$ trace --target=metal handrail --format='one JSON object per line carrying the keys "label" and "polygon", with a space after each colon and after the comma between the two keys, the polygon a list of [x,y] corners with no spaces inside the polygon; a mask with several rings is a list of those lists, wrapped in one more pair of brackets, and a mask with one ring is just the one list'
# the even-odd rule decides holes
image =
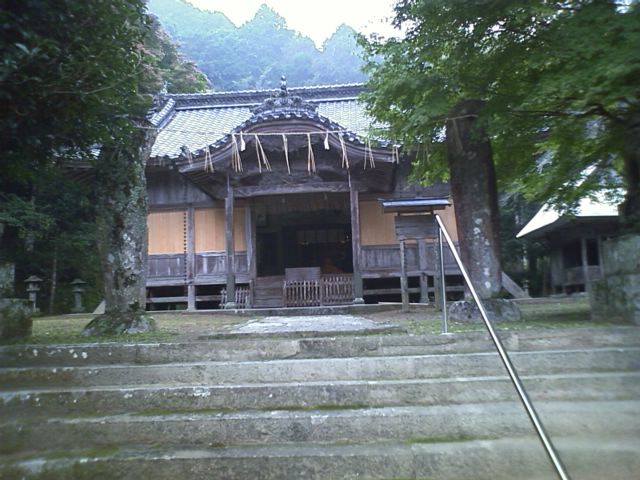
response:
{"label": "metal handrail", "polygon": [[[561,480],[569,480],[569,477],[550,439],[547,434],[539,417],[508,355],[494,329],[492,325],[464,266],[450,236],[439,215],[434,215],[439,226],[439,230],[444,236],[456,262],[467,284],[472,296],[479,309],[486,327],[515,388],[526,411],[546,452],[558,475]],[[444,278],[444,271],[442,275]]]}

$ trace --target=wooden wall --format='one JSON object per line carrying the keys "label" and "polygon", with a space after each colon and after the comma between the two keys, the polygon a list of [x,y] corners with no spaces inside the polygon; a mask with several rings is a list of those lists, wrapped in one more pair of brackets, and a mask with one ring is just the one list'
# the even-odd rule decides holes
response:
{"label": "wooden wall", "polygon": [[178,208],[182,207],[186,204],[198,205],[199,206],[212,205],[213,201],[209,196],[190,182],[186,180],[176,172],[170,171],[161,171],[159,172],[147,171],[147,188],[148,202],[150,207],[163,208],[169,208],[173,207]]}
{"label": "wooden wall", "polygon": [[[382,205],[376,200],[365,200],[360,203],[360,220],[361,242],[362,246],[385,245],[397,244],[395,233],[395,214],[389,213],[383,213]],[[458,236],[455,221],[455,211],[453,205],[437,212],[439,213],[454,242],[458,240]]]}
{"label": "wooden wall", "polygon": [[148,253],[152,255],[161,254],[169,254],[182,253],[186,251],[185,238],[185,230],[186,210],[171,210],[173,211],[152,212],[148,214],[147,220],[149,244],[148,249]]}
{"label": "wooden wall", "polygon": [[[225,211],[221,208],[197,208],[195,211],[194,227],[195,247],[195,252],[218,252],[225,251]],[[245,208],[234,208],[234,248],[237,252],[246,250],[245,231]]]}
{"label": "wooden wall", "polygon": [[[150,212],[147,218],[149,244],[148,251],[149,255],[186,253],[185,235],[186,229],[186,210],[166,210],[168,211]],[[194,228],[195,252],[225,252],[225,213],[223,208],[196,208],[194,214]],[[234,238],[235,250],[238,252],[246,250],[245,228],[245,213],[244,208],[235,208],[234,213]]]}
{"label": "wooden wall", "polygon": [[395,234],[395,225],[394,220],[395,214],[383,213],[382,206],[377,200],[360,201],[360,224],[361,246],[398,244]]}

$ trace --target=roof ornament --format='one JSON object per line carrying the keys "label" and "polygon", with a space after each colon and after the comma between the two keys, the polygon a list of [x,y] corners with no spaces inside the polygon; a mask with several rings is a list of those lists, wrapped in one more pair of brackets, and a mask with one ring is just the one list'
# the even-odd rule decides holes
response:
{"label": "roof ornament", "polygon": [[286,77],[283,75],[280,82],[280,89],[276,96],[268,98],[259,106],[251,111],[255,115],[270,112],[293,111],[305,111],[313,113],[316,113],[317,109],[317,105],[313,103],[305,101],[299,96],[289,94],[287,86]]}

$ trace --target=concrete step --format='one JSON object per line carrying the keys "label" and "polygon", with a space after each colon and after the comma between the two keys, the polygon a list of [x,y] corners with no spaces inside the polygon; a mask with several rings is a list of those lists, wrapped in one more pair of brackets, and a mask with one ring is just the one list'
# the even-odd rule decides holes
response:
{"label": "concrete step", "polygon": [[[362,445],[321,445],[195,449],[153,449],[115,448],[110,451],[96,452],[92,451],[62,452],[57,458],[37,457],[13,461],[7,458],[0,468],[1,478],[49,479],[62,478],[87,479],[91,478],[146,479],[205,479],[218,478],[228,480],[242,479],[287,480],[310,479],[314,480],[351,479],[436,479],[448,480],[466,478],[478,480],[527,479],[532,480],[557,478],[537,438],[506,438],[497,440],[481,440],[454,442],[422,443],[407,442],[392,444]],[[586,480],[628,480],[635,477],[640,468],[640,440],[634,437],[610,439],[600,437],[586,438],[563,437],[555,440],[568,472],[574,477]]]}
{"label": "concrete step", "polygon": [[[498,376],[504,374],[505,370],[497,353],[480,353],[344,358],[301,359],[237,362],[232,361],[177,363],[154,365],[117,365],[74,367],[33,367],[0,369],[0,391],[30,388],[107,386],[112,385],[211,385],[323,381],[423,379],[482,376]],[[540,352],[513,352],[510,357],[521,375],[581,372],[596,372],[640,370],[640,347],[569,350],[555,350]]]}
{"label": "concrete step", "polygon": [[[220,336],[202,341],[183,343],[163,343],[133,344],[111,343],[64,345],[20,345],[0,347],[0,367],[108,365],[113,364],[149,364],[235,360],[246,361],[291,358],[326,358],[339,357],[416,355],[445,353],[494,352],[494,348],[487,334],[482,332],[460,333],[449,335],[402,335],[398,334],[355,336],[340,336],[314,335],[312,331],[307,337],[285,338],[237,338]],[[640,346],[640,327],[613,327],[612,328],[521,331],[517,332],[505,330],[498,332],[507,351],[527,351]]]}
{"label": "concrete step", "polygon": [[[156,411],[191,412],[209,409],[224,410],[258,409],[291,409],[350,408],[414,405],[441,405],[505,401],[517,397],[507,376],[491,376],[371,381],[364,380],[269,383],[216,385],[208,384],[183,386],[169,385],[122,385],[105,387],[28,389],[0,392],[0,421],[21,417],[104,415]],[[533,400],[630,400],[640,398],[640,372],[609,372],[542,375],[523,375],[522,379]]]}
{"label": "concrete step", "polygon": [[[491,439],[527,436],[533,434],[533,428],[521,404],[515,401],[478,404],[394,407],[334,410],[204,412],[182,413],[158,412],[148,415],[119,415],[98,417],[50,418],[45,421],[10,421],[0,425],[4,453],[19,452],[39,452],[55,450],[71,450],[81,445],[85,448],[107,448],[114,445],[204,448],[217,447],[313,443],[360,444],[388,441],[450,442],[473,439]],[[640,439],[640,400],[626,401],[576,402],[538,402],[536,408],[550,436],[635,436]]]}

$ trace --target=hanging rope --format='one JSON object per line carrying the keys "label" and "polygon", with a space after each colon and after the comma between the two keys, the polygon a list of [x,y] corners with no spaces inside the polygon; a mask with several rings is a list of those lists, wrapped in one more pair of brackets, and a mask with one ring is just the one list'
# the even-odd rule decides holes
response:
{"label": "hanging rope", "polygon": [[243,132],[241,130],[240,135],[240,151],[245,151],[246,149],[246,144],[243,136]]}
{"label": "hanging rope", "polygon": [[289,175],[291,174],[291,172],[288,154],[288,141],[286,136],[283,132],[282,137],[283,143],[283,147],[285,159],[286,164]]}
{"label": "hanging rope", "polygon": [[232,142],[232,150],[231,161],[232,169],[236,172],[243,172],[242,162],[238,145],[235,134],[231,134]]}
{"label": "hanging rope", "polygon": [[350,169],[349,168],[349,162],[347,153],[346,146],[343,136],[339,136],[341,146],[342,160],[342,168]]}
{"label": "hanging rope", "polygon": [[363,169],[367,169],[367,164],[368,162],[371,168],[375,168],[375,164],[372,150],[369,138],[367,136],[365,143],[365,155]]}
{"label": "hanging rope", "polygon": [[325,135],[324,142],[324,148],[325,150],[329,150],[330,149],[329,142],[329,135],[328,130]]}
{"label": "hanging rope", "polygon": [[315,158],[314,155],[311,142],[311,137],[310,133],[307,133],[308,147],[308,171],[310,175],[312,171],[313,172],[316,172]]}
{"label": "hanging rope", "polygon": [[205,164],[204,168],[205,172],[208,172],[213,173],[214,171],[211,154],[209,149],[208,147],[205,151]]}
{"label": "hanging rope", "polygon": [[257,134],[254,134],[256,143],[256,147],[258,154],[258,163],[262,162],[262,163],[268,171],[271,171],[271,167],[268,159]]}

